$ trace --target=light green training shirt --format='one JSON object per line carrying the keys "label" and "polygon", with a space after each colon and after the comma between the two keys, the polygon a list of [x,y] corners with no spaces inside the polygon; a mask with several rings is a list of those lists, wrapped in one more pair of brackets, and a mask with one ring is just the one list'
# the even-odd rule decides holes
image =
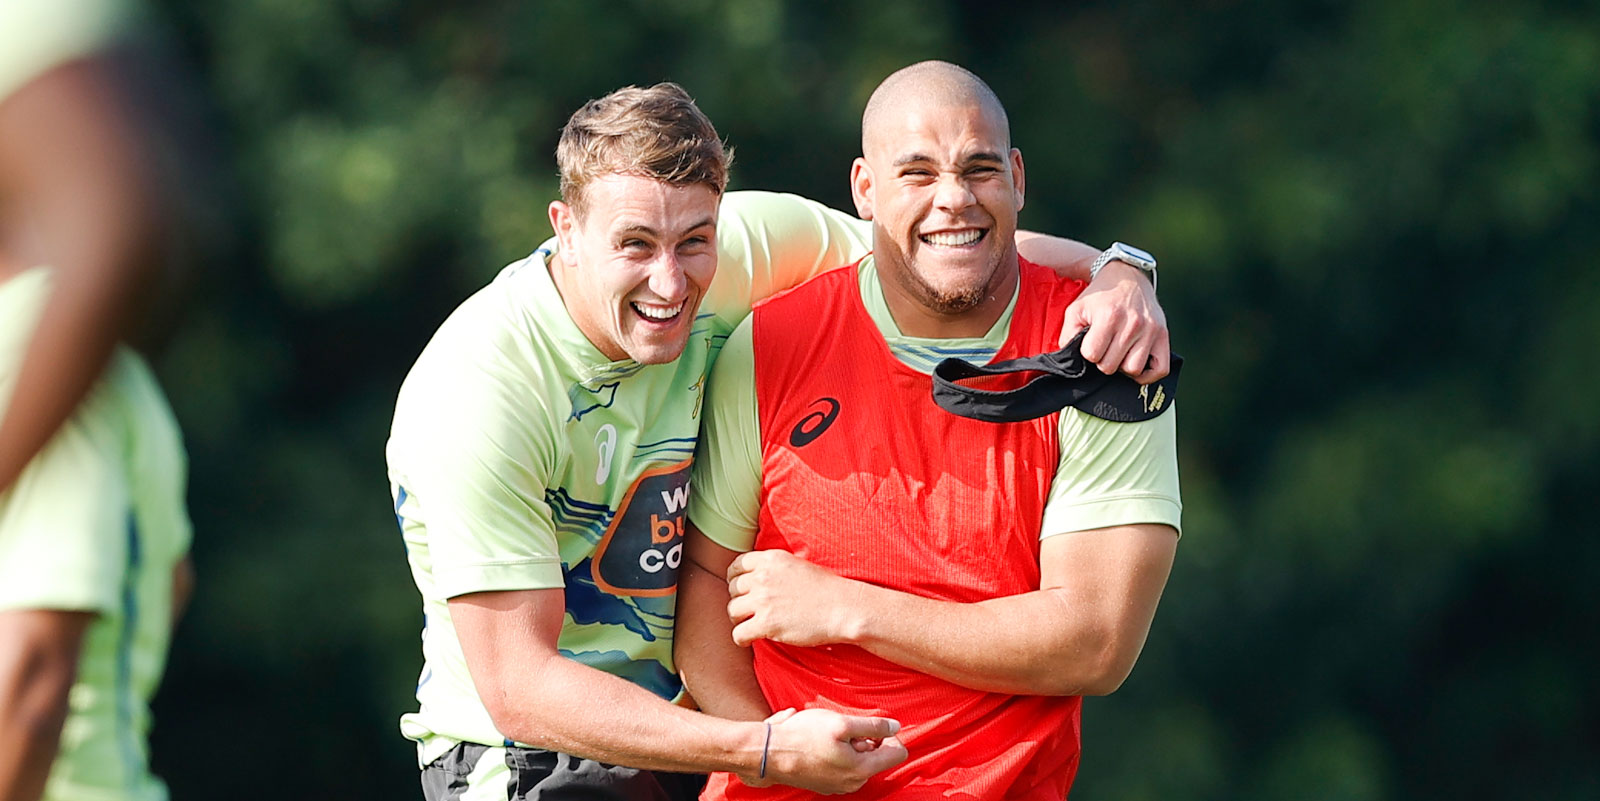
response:
{"label": "light green training shirt", "polygon": [[[1059,414],[1060,461],[1043,514],[1040,537],[1119,525],[1164,524],[1179,530],[1181,511],[1175,441],[1176,408],[1142,423],[1112,423],[1068,407]],[[694,468],[690,518],[712,541],[737,552],[753,548],[760,508],[762,473],[752,323],[747,319],[730,337],[712,375],[698,459]],[[921,339],[901,334],[885,302],[873,259],[868,257],[857,271],[863,304],[896,357],[909,366],[928,375],[943,358],[955,357],[978,363],[988,363],[1008,337],[1017,294],[983,338]]]}
{"label": "light green training shirt", "polygon": [[735,191],[723,199],[718,224],[719,264],[682,357],[660,366],[607,360],[574,324],[547,271],[555,240],[507,269],[450,315],[425,348],[400,390],[387,453],[391,486],[414,580],[423,598],[425,665],[416,690],[420,709],[401,718],[402,732],[417,742],[422,766],[462,741],[497,746],[504,742],[474,689],[450,615],[447,599],[474,592],[562,588],[567,610],[557,648],[568,658],[632,681],[666,699],[678,697],[681,688],[671,657],[678,567],[682,559],[682,530],[706,374],[730,331],[747,315],[753,302],[864,254],[870,242],[869,224],[793,195]]}
{"label": "light green training shirt", "polygon": [[[188,550],[192,530],[183,504],[187,465],[176,423],[161,391],[140,356],[120,347],[93,391],[0,499],[0,610],[35,609],[94,612],[97,616],[86,633],[59,751],[43,798],[53,801],[159,801],[167,796],[164,785],[147,770],[146,738],[150,724],[149,703],[163,671],[171,633],[173,567]],[[26,344],[49,291],[50,271],[36,267],[0,285],[0,396],[9,400]]]}

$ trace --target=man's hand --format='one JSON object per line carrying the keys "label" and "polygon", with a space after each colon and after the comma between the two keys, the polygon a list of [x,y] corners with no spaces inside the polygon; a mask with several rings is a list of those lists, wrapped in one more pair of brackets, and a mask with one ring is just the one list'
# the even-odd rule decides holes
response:
{"label": "man's hand", "polygon": [[866,608],[865,604],[854,599],[863,585],[830,572],[786,551],[767,550],[744,553],[734,560],[728,570],[729,593],[728,614],[734,625],[733,638],[741,647],[761,638],[797,646],[815,646],[849,641],[855,626],[852,610]]}
{"label": "man's hand", "polygon": [[874,775],[904,761],[909,754],[896,735],[900,727],[899,722],[889,718],[847,716],[825,709],[782,710],[766,720],[772,727],[767,753],[765,778],[753,774],[739,776],[742,782],[755,788],[783,784],[825,794],[854,792]]}
{"label": "man's hand", "polygon": [[1164,313],[1156,300],[1154,288],[1148,279],[1136,268],[1118,261],[1110,261],[1099,275],[1066,310],[1060,342],[1063,346],[1085,327],[1089,328],[1081,347],[1081,354],[1108,375],[1122,371],[1144,385],[1159,380],[1169,373],[1171,361],[1169,334]]}

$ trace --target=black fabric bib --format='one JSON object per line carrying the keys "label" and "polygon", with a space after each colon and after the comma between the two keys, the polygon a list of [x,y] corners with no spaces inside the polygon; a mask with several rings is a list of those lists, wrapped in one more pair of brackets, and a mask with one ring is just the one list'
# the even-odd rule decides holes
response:
{"label": "black fabric bib", "polygon": [[[953,357],[942,361],[934,368],[932,393],[936,404],[949,413],[991,423],[1019,422],[1039,418],[1069,406],[1099,418],[1116,422],[1136,422],[1155,418],[1174,402],[1183,358],[1174,352],[1170,374],[1154,384],[1142,385],[1123,373],[1107,376],[1081,356],[1080,349],[1086,329],[1059,351],[979,366]],[[982,390],[957,383],[966,379],[1024,372],[1042,373],[1019,388],[1007,391]]]}

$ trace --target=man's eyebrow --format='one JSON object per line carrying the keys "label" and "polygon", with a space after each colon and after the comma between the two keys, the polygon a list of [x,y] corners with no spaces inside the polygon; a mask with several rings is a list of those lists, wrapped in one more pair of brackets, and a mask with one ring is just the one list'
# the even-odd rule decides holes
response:
{"label": "man's eyebrow", "polygon": [[[966,155],[962,160],[962,164],[970,164],[976,162],[985,162],[1004,163],[1005,159],[1000,154],[990,151],[983,151]],[[898,157],[891,165],[895,167],[899,167],[914,163],[936,161],[931,156],[915,152]]]}
{"label": "man's eyebrow", "polygon": [[716,221],[716,217],[707,217],[685,228],[683,233],[688,233],[707,226],[714,226]]}
{"label": "man's eyebrow", "polygon": [[[614,231],[613,235],[618,238],[630,236],[640,236],[653,239],[661,237],[660,231],[646,224],[640,223],[625,223]],[[686,234],[706,226],[714,226],[716,217],[706,217],[684,228],[682,233]]]}

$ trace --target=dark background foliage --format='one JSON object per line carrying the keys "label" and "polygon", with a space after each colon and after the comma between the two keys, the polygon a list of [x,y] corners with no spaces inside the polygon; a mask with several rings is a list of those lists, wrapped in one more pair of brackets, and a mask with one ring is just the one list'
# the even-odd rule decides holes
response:
{"label": "dark background foliage", "polygon": [[866,94],[889,71],[923,57],[956,60],[987,78],[1007,105],[1030,180],[1023,225],[1101,244],[1121,238],[1157,252],[1176,346],[1189,359],[1180,432],[1186,527],[1178,563],[1138,670],[1118,694],[1086,702],[1084,759],[1075,799],[1589,799],[1600,797],[1600,701],[1590,672],[1600,660],[1600,540],[1589,517],[1600,469],[1596,414],[1600,233],[1600,17],[1592,3],[1466,0],[1027,2],[733,0],[425,3],[408,0],[166,0],[157,4],[212,118],[229,243],[206,261],[197,296],[158,365],[188,435],[200,587],[157,704],[156,763],[178,798],[418,798],[413,753],[396,729],[419,668],[419,609],[387,498],[382,451],[394,394],[413,357],[453,305],[547,236],[545,204],[556,196],[552,150],[561,123],[581,102],[622,85],[674,80],[688,87],[738,152],[734,187],[793,190],[848,209],[847,171]]}

